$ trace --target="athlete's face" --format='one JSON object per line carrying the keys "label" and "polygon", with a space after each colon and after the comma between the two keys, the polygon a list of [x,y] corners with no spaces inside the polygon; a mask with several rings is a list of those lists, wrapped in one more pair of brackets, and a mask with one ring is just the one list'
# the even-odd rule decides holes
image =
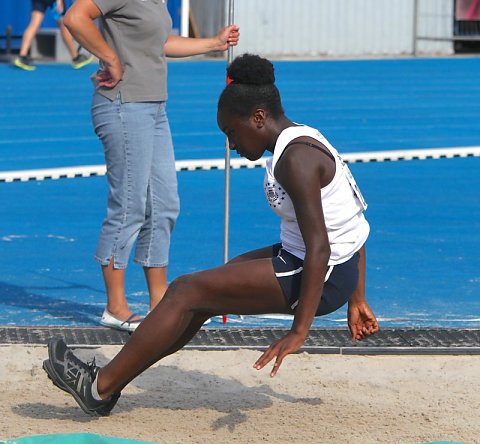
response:
{"label": "athlete's face", "polygon": [[250,117],[244,118],[232,115],[224,111],[219,111],[217,117],[217,122],[219,127],[226,135],[228,139],[229,148],[236,151],[239,155],[253,161],[259,159],[263,154],[266,148],[265,142],[263,137],[264,121],[264,114],[263,110],[256,110]]}

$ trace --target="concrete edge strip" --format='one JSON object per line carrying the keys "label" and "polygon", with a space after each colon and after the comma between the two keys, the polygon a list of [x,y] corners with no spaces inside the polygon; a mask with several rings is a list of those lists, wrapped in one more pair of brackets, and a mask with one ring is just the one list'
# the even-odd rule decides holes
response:
{"label": "concrete edge strip", "polygon": [[[351,344],[346,329],[312,329],[310,337],[300,352],[327,354],[352,355],[480,355],[480,329],[440,329],[436,328],[422,329],[406,328],[402,329],[383,329],[379,334],[361,343]],[[92,348],[108,345],[122,345],[130,338],[127,333],[100,327],[68,327],[62,326],[40,327],[28,327],[0,326],[0,346],[15,345],[45,346],[49,337],[62,336],[73,348]],[[207,350],[216,351],[242,349],[265,350],[272,341],[282,336],[289,329],[283,328],[232,328],[201,329],[191,342],[185,346],[185,350]]]}

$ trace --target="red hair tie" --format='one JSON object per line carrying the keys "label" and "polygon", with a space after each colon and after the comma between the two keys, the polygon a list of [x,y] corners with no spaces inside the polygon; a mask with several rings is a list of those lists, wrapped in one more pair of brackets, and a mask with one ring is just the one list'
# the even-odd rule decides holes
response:
{"label": "red hair tie", "polygon": [[233,84],[233,80],[227,73],[226,80],[227,85],[231,84],[232,82]]}

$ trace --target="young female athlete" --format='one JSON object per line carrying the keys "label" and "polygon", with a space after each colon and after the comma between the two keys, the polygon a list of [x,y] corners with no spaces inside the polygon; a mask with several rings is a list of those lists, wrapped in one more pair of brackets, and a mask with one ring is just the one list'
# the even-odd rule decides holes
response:
{"label": "young female athlete", "polygon": [[118,400],[121,391],[128,383],[158,360],[177,351],[187,344],[208,318],[224,313],[239,314],[283,313],[295,315],[291,329],[267,349],[254,364],[255,369],[261,369],[274,359],[271,376],[275,376],[285,356],[302,348],[314,317],[330,313],[348,302],[348,324],[353,340],[359,340],[378,331],[378,323],[365,298],[365,244],[370,228],[364,216],[365,203],[348,169],[336,151],[316,129],[295,123],[287,118],[282,108],[279,92],[274,83],[274,66],[266,59],[247,54],[234,60],[227,70],[232,82],[222,92],[218,105],[218,125],[229,138],[230,148],[249,160],[258,160],[267,150],[273,154],[267,163],[264,187],[268,203],[281,218],[280,243],[243,254],[223,266],[179,277],[169,287],[165,297],[141,324],[118,354],[105,367],[99,368],[94,363],[86,364],[77,358],[61,339],[52,339],[49,344],[49,358],[44,363],[44,368],[55,385],[73,395],[85,412],[94,415],[108,415]]}

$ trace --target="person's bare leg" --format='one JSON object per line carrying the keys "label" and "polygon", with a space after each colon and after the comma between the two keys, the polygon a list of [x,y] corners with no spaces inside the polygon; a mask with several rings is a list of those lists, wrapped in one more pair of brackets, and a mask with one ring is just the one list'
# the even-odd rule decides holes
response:
{"label": "person's bare leg", "polygon": [[107,310],[115,317],[123,321],[129,318],[133,313],[130,309],[127,302],[125,292],[125,269],[114,269],[113,257],[108,266],[102,266],[102,270],[107,296]]}
{"label": "person's bare leg", "polygon": [[193,316],[191,321],[183,333],[177,341],[167,350],[158,358],[162,359],[167,356],[174,353],[182,348],[191,341],[196,334],[204,324],[207,319],[213,315],[207,314],[197,314]]}
{"label": "person's bare leg", "polygon": [[[161,359],[179,350],[191,340],[203,325],[207,319],[213,316],[212,314],[204,313],[196,314],[183,334],[176,343],[161,356]],[[268,246],[260,249],[254,250],[236,257],[229,261],[228,264],[243,262],[254,259],[271,258],[272,256],[272,246]],[[165,283],[166,281],[166,272],[165,274]]]}
{"label": "person's bare leg", "polygon": [[30,23],[25,30],[22,37],[22,41],[20,50],[19,55],[23,57],[28,55],[32,42],[36,35],[39,29],[44,18],[44,13],[37,11],[32,11]]}
{"label": "person's bare leg", "polygon": [[76,58],[78,55],[77,45],[73,38],[71,34],[65,26],[62,19],[60,19],[57,23],[61,33],[63,41],[64,41],[70,54],[72,59]]}
{"label": "person's bare leg", "polygon": [[167,267],[144,267],[144,271],[146,279],[149,292],[150,303],[149,306],[151,312],[156,306],[163,298],[167,289]]}
{"label": "person's bare leg", "polygon": [[273,258],[273,246],[271,245],[269,246],[250,251],[235,257],[228,262],[230,264],[242,262],[250,260],[266,258]]}
{"label": "person's bare leg", "polygon": [[293,313],[286,301],[273,271],[271,258],[224,265],[218,268],[180,277],[170,285],[164,298],[139,326],[126,344],[110,363],[101,369],[98,376],[98,392],[104,399],[123,388],[134,378],[161,358],[181,348],[198,330],[206,318],[223,313],[241,314],[282,313]]}

